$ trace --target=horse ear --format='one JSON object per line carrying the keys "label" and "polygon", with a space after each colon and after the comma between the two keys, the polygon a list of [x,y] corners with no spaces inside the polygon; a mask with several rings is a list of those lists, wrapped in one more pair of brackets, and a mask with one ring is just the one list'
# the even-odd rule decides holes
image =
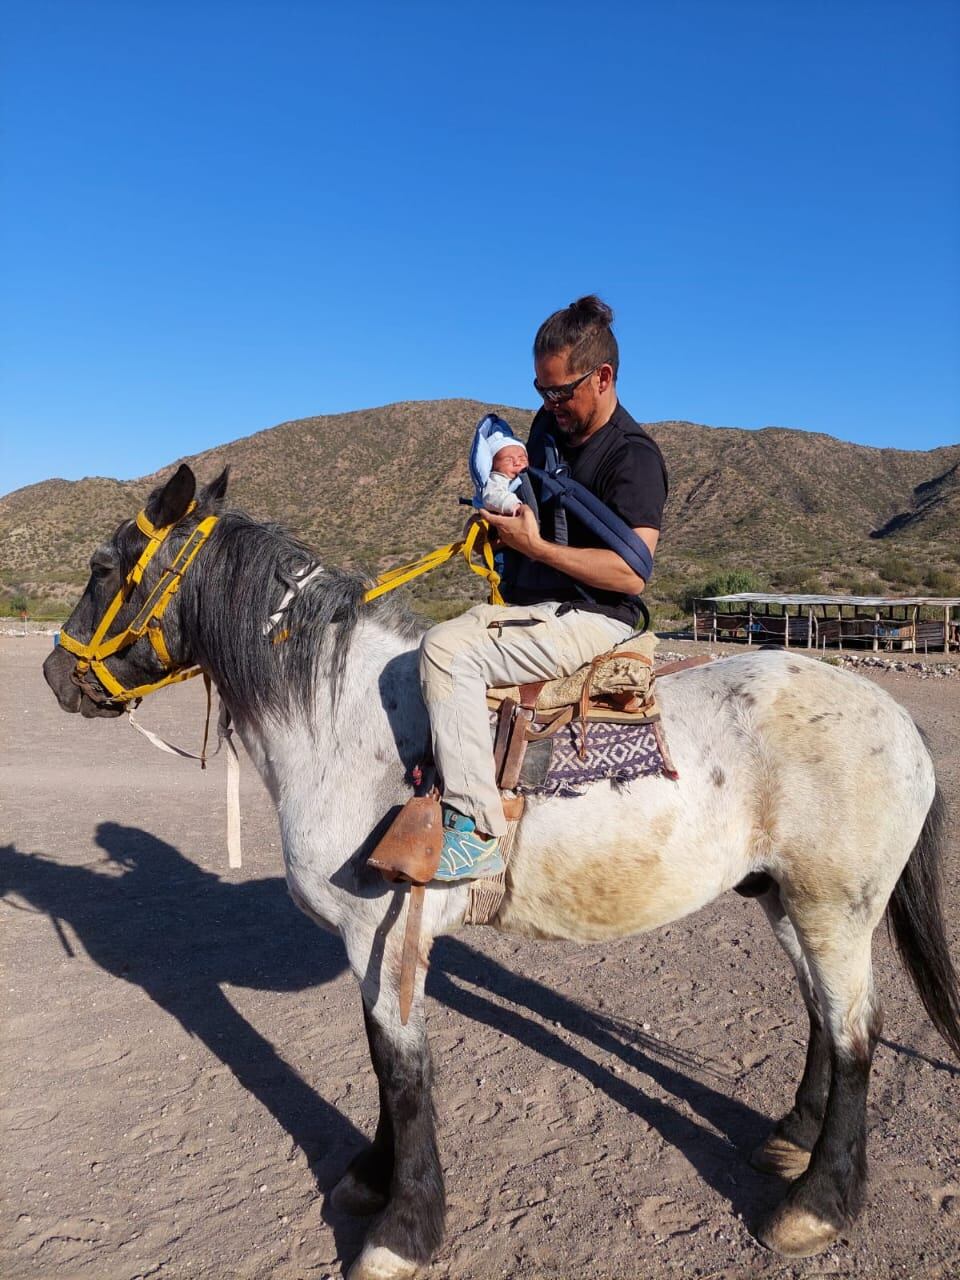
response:
{"label": "horse ear", "polygon": [[222,502],[228,486],[230,468],[228,464],[219,475],[201,490],[198,496],[198,507],[204,510],[212,509],[217,510]]}
{"label": "horse ear", "polygon": [[174,474],[163,487],[151,494],[146,507],[147,518],[159,529],[176,523],[185,515],[196,490],[196,479],[190,467],[182,463]]}

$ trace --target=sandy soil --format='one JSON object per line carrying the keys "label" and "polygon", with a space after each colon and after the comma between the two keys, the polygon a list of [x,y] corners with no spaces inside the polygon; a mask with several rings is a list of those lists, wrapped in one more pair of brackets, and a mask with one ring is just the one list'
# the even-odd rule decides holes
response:
{"label": "sandy soil", "polygon": [[[376,1098],[355,991],[340,945],[299,915],[284,892],[274,812],[245,762],[243,801],[244,868],[226,869],[222,760],[207,770],[161,755],[123,724],[67,717],[58,710],[39,673],[49,637],[0,637],[3,829],[3,1276],[105,1279],[338,1276],[359,1247],[363,1228],[326,1210],[323,1195],[374,1125]],[[857,1231],[819,1258],[790,1265],[759,1248],[749,1231],[783,1187],[751,1170],[744,1157],[787,1103],[804,1061],[804,1016],[793,980],[755,905],[731,895],[657,935],[592,948],[525,943],[478,928],[437,944],[429,989],[440,1126],[450,1203],[447,1241],[429,1275],[436,1277],[689,1277],[956,1276],[960,1270],[960,1070],[933,1031],[881,932],[874,950],[888,1017],[874,1072],[869,1118],[870,1200]],[[960,680],[872,673],[928,732],[948,801],[960,813]],[[157,694],[142,710],[144,721],[182,742],[200,742],[202,691],[191,685]],[[960,851],[955,837],[947,868],[949,925],[960,960]]]}

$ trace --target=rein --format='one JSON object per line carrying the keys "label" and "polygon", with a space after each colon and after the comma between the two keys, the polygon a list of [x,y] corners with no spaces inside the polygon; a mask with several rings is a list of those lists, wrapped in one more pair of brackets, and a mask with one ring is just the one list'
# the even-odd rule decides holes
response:
{"label": "rein", "polygon": [[[490,604],[501,605],[505,602],[499,590],[500,577],[494,566],[494,554],[489,523],[481,518],[476,518],[471,523],[464,538],[459,541],[434,550],[418,560],[389,571],[377,578],[375,585],[366,592],[363,598],[364,602],[369,602],[388,592],[445,563],[457,555],[462,555],[469,569],[487,580],[490,590]],[[474,562],[473,556],[477,550],[481,556],[481,563]]]}

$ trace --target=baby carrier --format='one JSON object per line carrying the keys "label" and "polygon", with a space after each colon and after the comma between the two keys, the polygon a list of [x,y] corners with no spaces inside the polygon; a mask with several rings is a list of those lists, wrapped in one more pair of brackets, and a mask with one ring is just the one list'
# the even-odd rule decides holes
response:
{"label": "baby carrier", "polygon": [[[632,528],[586,487],[573,479],[552,436],[544,434],[541,441],[544,457],[544,467],[531,466],[513,481],[510,487],[534,513],[542,530],[545,516],[549,512],[552,525],[550,540],[560,545],[569,545],[567,514],[574,517],[606,546],[617,553],[634,572],[648,582],[653,572],[653,555]],[[536,592],[546,599],[552,596],[568,600],[575,595],[593,605],[597,600],[587,587],[561,572],[508,551],[503,554],[503,574],[506,586],[515,585],[527,592]],[[470,455],[470,472],[475,485],[473,507],[482,508],[482,490],[493,466],[488,441],[493,434],[515,436],[509,424],[495,415],[489,413],[478,423]],[[640,596],[631,598],[643,620],[643,630],[649,624],[649,614]]]}

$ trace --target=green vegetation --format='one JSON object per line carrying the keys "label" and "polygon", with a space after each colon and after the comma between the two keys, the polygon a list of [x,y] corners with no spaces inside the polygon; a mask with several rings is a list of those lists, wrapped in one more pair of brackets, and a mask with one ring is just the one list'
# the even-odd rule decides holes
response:
{"label": "green vegetation", "polygon": [[901,555],[893,554],[883,558],[877,566],[879,575],[889,583],[904,586],[911,586],[920,580],[920,572],[912,561]]}
{"label": "green vegetation", "polygon": [[[708,597],[749,592],[766,592],[768,588],[757,574],[747,570],[737,569],[717,572],[699,585],[688,587],[684,593],[681,602],[685,613],[692,614],[694,609],[694,600]],[[721,606],[719,611],[729,611],[735,606]]]}
{"label": "green vegetation", "polygon": [[960,579],[956,574],[940,569],[929,569],[924,575],[923,580],[924,586],[929,589],[930,594],[946,597],[960,596]]}

